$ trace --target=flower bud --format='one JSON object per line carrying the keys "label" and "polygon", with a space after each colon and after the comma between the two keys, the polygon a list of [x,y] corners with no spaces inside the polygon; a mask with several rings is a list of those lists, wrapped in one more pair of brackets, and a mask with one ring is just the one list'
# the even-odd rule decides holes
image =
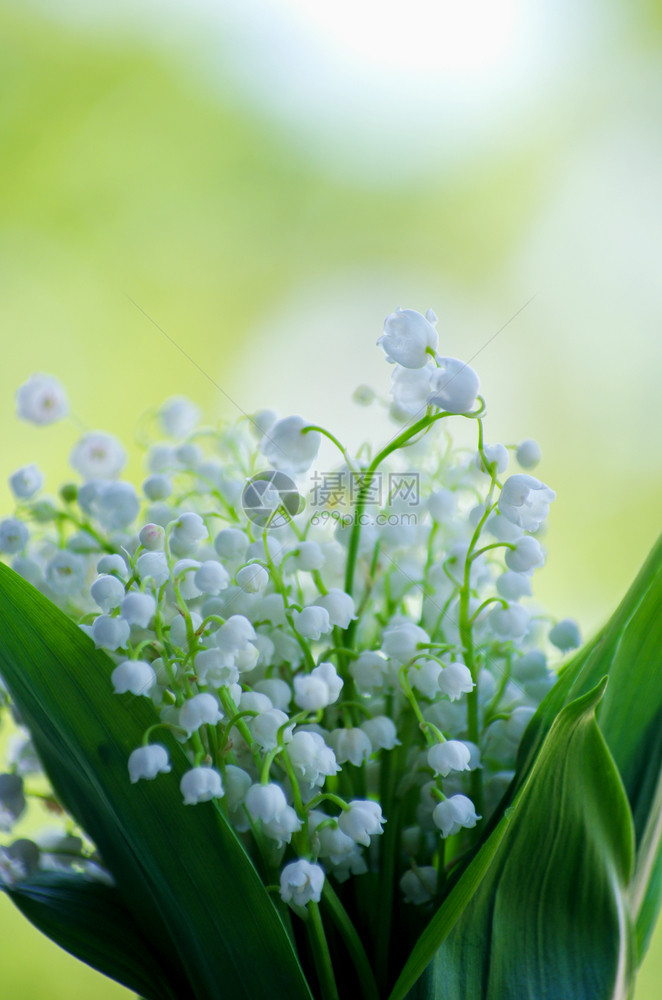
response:
{"label": "flower bud", "polygon": [[534,468],[540,461],[542,457],[542,453],[538,442],[532,439],[526,439],[519,444],[516,453],[516,458],[520,466],[526,469]]}
{"label": "flower bud", "polygon": [[152,523],[147,523],[141,530],[139,534],[139,540],[141,545],[146,549],[152,551],[160,551],[164,548],[165,531],[163,527]]}

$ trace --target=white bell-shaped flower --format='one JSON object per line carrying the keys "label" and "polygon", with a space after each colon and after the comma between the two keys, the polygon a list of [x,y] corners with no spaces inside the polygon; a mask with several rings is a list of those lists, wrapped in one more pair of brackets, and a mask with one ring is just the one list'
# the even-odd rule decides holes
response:
{"label": "white bell-shaped flower", "polygon": [[372,745],[369,736],[359,728],[351,727],[347,728],[338,728],[329,733],[328,740],[334,751],[337,761],[341,764],[349,762],[356,766],[360,766],[372,754]]}
{"label": "white bell-shaped flower", "polygon": [[61,596],[70,596],[79,592],[84,584],[86,569],[86,563],[82,556],[65,551],[59,551],[47,564],[45,570],[45,580],[54,593]]}
{"label": "white bell-shaped flower", "polygon": [[474,408],[480,387],[480,381],[475,371],[467,364],[456,358],[436,358],[440,368],[433,372],[430,381],[431,390],[428,399],[428,403],[446,412],[460,414],[469,412]]}
{"label": "white bell-shaped flower", "polygon": [[143,481],[142,488],[144,493],[147,498],[152,501],[159,501],[167,499],[173,491],[173,487],[171,479],[163,473],[155,473]]}
{"label": "white bell-shaped flower", "polygon": [[311,541],[302,541],[297,546],[291,558],[291,563],[294,569],[303,571],[312,572],[323,568],[325,561],[324,552],[318,543]]}
{"label": "white bell-shaped flower", "polygon": [[470,752],[468,748],[463,742],[455,740],[448,740],[443,743],[436,744],[429,749],[427,755],[428,764],[433,770],[435,774],[445,777],[452,771],[458,771],[470,770]]}
{"label": "white bell-shaped flower", "polygon": [[125,619],[106,615],[100,615],[95,620],[92,627],[92,637],[97,648],[113,651],[119,648],[125,648],[128,642],[130,634],[130,625]]}
{"label": "white bell-shaped flower", "polygon": [[369,800],[354,800],[349,803],[349,809],[343,810],[338,819],[339,828],[355,842],[367,847],[370,845],[370,838],[383,833],[383,824],[385,820],[382,814],[381,806],[376,802]]}
{"label": "white bell-shaped flower", "polygon": [[531,576],[524,573],[508,570],[499,576],[495,582],[497,592],[500,596],[509,601],[519,601],[523,596],[532,596],[532,591]]}
{"label": "white bell-shaped flower", "polygon": [[136,559],[136,570],[141,582],[151,581],[156,587],[160,587],[169,580],[170,573],[166,557],[163,552],[144,552]]}
{"label": "white bell-shaped flower", "polygon": [[[254,690],[267,696],[275,707],[284,711],[288,711],[292,698],[292,690],[289,684],[281,678],[265,678],[264,680],[258,681],[253,685]],[[267,638],[258,635],[255,640]],[[270,644],[272,653],[274,644]]]}
{"label": "white bell-shaped flower", "polygon": [[430,659],[419,659],[407,672],[408,679],[411,685],[414,689],[419,691],[425,696],[432,699],[438,694],[439,688],[439,678],[442,671],[442,667],[436,660]]}
{"label": "white bell-shaped flower", "polygon": [[498,607],[489,615],[489,624],[496,635],[501,639],[515,639],[520,638],[526,634],[530,621],[530,616],[527,609],[518,604],[511,604],[506,608]]}
{"label": "white bell-shaped flower", "polygon": [[184,773],[180,781],[180,790],[183,796],[184,805],[196,804],[209,801],[223,796],[224,792],[221,775],[213,768],[206,766],[197,766]]}
{"label": "white bell-shaped flower", "polygon": [[184,702],[179,711],[179,725],[187,731],[189,737],[204,724],[215,726],[223,716],[216,699],[211,693],[199,693]]}
{"label": "white bell-shaped flower", "polygon": [[140,502],[135,489],[132,484],[124,482],[101,483],[94,506],[96,515],[101,523],[108,531],[124,529],[132,525],[138,515],[140,508]]}
{"label": "white bell-shaped flower", "polygon": [[300,416],[291,416],[280,420],[273,424],[263,438],[260,447],[262,452],[274,468],[288,472],[296,473],[308,470],[317,456],[321,442],[320,432],[312,430],[304,433],[303,429],[308,425]]}
{"label": "white bell-shaped flower", "polygon": [[427,406],[431,388],[431,378],[435,368],[430,364],[426,364],[423,368],[411,369],[397,365],[392,372],[391,383],[391,391],[394,403],[398,409],[411,416],[424,413]]}
{"label": "white bell-shaped flower", "polygon": [[366,720],[360,726],[363,732],[367,734],[370,741],[373,753],[383,748],[389,750],[400,744],[400,742],[397,737],[397,732],[395,724],[392,719],[386,716],[380,715]]}
{"label": "white bell-shaped flower", "polygon": [[137,695],[148,695],[156,682],[156,675],[151,665],[144,660],[124,660],[114,669],[111,675],[111,681],[117,694],[130,693]]}
{"label": "white bell-shaped flower", "polygon": [[498,502],[499,511],[507,519],[527,531],[537,531],[548,515],[550,503],[555,499],[555,492],[539,480],[527,474],[515,474],[507,479],[501,491]]}
{"label": "white bell-shaped flower", "polygon": [[86,433],[74,447],[69,458],[70,464],[85,479],[114,479],[122,469],[126,461],[126,452],[118,440],[112,435],[99,431]]}
{"label": "white bell-shaped flower", "polygon": [[541,546],[537,539],[529,535],[525,535],[516,542],[514,548],[506,550],[505,561],[510,570],[520,573],[529,572],[544,565],[545,557]]}
{"label": "white bell-shaped flower", "polygon": [[288,804],[282,788],[276,782],[266,784],[253,784],[248,790],[245,797],[246,808],[253,819],[259,819],[266,823],[271,822],[286,809]]}
{"label": "white bell-shaped flower", "polygon": [[318,640],[322,634],[328,633],[332,628],[328,612],[325,608],[318,606],[305,607],[302,611],[293,611],[293,621],[296,631],[304,638]]}
{"label": "white bell-shaped flower", "polygon": [[293,724],[287,727],[288,720],[287,714],[276,708],[270,708],[247,722],[253,738],[263,750],[268,751],[274,749],[278,746],[278,732],[283,726],[287,726],[283,731],[282,742],[287,744],[292,738]]}
{"label": "white bell-shaped flower", "polygon": [[459,832],[463,828],[473,828],[481,817],[477,815],[473,804],[469,798],[461,794],[456,794],[438,803],[433,812],[433,821],[440,830],[443,838],[451,836]]}
{"label": "white bell-shaped flower", "polygon": [[255,630],[251,622],[243,615],[233,615],[213,634],[217,647],[225,652],[235,653],[245,648],[249,641],[255,638]]}
{"label": "white bell-shaped flower", "polygon": [[266,587],[269,581],[269,575],[266,569],[257,563],[252,563],[240,568],[236,574],[236,581],[239,587],[246,593],[259,593]]}
{"label": "white bell-shaped flower", "polygon": [[350,663],[349,670],[358,688],[362,691],[370,692],[382,687],[385,683],[388,661],[380,651],[364,651],[354,660]]}
{"label": "white bell-shaped flower", "polygon": [[536,710],[533,706],[519,706],[514,709],[505,725],[505,733],[515,744],[519,743]]}
{"label": "white bell-shaped flower", "polygon": [[[187,622],[184,616],[180,614],[173,619],[170,628],[170,640],[176,646],[185,651],[189,648],[189,640]],[[196,612],[191,612],[190,616],[191,626],[194,633],[200,628],[202,621],[201,616]]]}
{"label": "white bell-shaped flower", "polygon": [[349,625],[350,621],[356,617],[354,601],[352,597],[338,588],[332,588],[325,594],[315,599],[315,605],[324,608],[328,613],[331,625],[346,629]]}
{"label": "white bell-shaped flower", "polygon": [[[311,810],[308,814],[308,827],[312,849],[322,858],[328,858],[333,865],[341,863],[351,854],[355,852],[357,848],[356,842],[339,828],[336,820],[334,824],[329,824],[329,816],[317,810]],[[327,824],[320,828],[321,824]]]}
{"label": "white bell-shaped flower", "polygon": [[174,396],[161,405],[158,411],[158,419],[164,434],[174,438],[182,438],[188,436],[195,428],[200,418],[200,410],[191,400],[182,396]]}
{"label": "white bell-shaped flower", "polygon": [[114,554],[105,554],[101,556],[96,565],[97,573],[104,575],[115,575],[122,579],[126,578],[128,574],[127,564],[121,555],[113,553]]}
{"label": "white bell-shaped flower", "polygon": [[242,559],[246,551],[250,541],[245,532],[240,529],[232,528],[228,528],[220,531],[216,536],[214,540],[214,547],[219,556],[224,559],[233,560],[238,560]]}
{"label": "white bell-shaped flower", "polygon": [[376,343],[383,348],[389,363],[397,363],[408,369],[421,369],[429,359],[430,353],[436,351],[438,344],[438,334],[433,324],[437,322],[436,316],[430,309],[425,316],[415,310],[398,308],[395,312],[386,317],[384,324],[384,331]]}
{"label": "white bell-shaped flower", "polygon": [[299,674],[295,675],[293,684],[296,704],[306,711],[316,711],[326,707],[337,700],[343,685],[343,682],[332,663],[324,662],[313,669],[310,674]]}
{"label": "white bell-shaped flower", "polygon": [[169,773],[171,769],[167,750],[161,744],[152,744],[135,749],[129,756],[128,765],[130,779],[133,784],[142,779],[152,780],[160,773]]}
{"label": "white bell-shaped flower", "polygon": [[311,901],[320,902],[325,876],[323,868],[318,864],[301,859],[284,866],[280,876],[280,894],[283,901],[298,906],[304,907]]}
{"label": "white bell-shaped flower", "polygon": [[33,374],[28,379],[16,392],[16,408],[18,417],[37,425],[45,425],[53,423],[67,415],[68,407],[66,396],[63,388],[58,380],[51,376],[42,374]]}
{"label": "white bell-shaped flower", "polygon": [[503,444],[497,444],[493,445],[483,445],[483,456],[479,452],[476,457],[476,464],[479,469],[484,472],[488,472],[493,465],[496,465],[496,473],[502,473],[507,469],[509,462],[509,455],[507,450]]}
{"label": "white bell-shaped flower", "polygon": [[322,785],[326,777],[337,773],[340,769],[333,751],[325,742],[321,735],[315,732],[298,730],[293,736],[287,748],[288,756],[298,776],[304,781],[312,785]]}
{"label": "white bell-shaped flower", "polygon": [[213,648],[199,651],[196,655],[194,662],[196,674],[202,683],[214,686],[223,686],[237,683],[239,679],[239,671],[232,657],[218,649]]}
{"label": "white bell-shaped flower", "polygon": [[224,566],[219,562],[214,559],[210,559],[203,562],[195,572],[193,576],[193,580],[196,587],[200,593],[209,594],[217,594],[228,587],[230,582],[230,575]]}
{"label": "white bell-shaped flower", "polygon": [[401,623],[390,626],[385,630],[382,643],[383,652],[398,664],[405,664],[421,651],[419,647],[430,643],[430,637],[424,629],[412,623]]}
{"label": "white bell-shaped flower", "polygon": [[468,667],[460,661],[455,661],[443,669],[440,674],[438,680],[438,685],[441,691],[449,697],[450,701],[454,701],[460,698],[462,694],[469,693],[472,691],[475,685]]}
{"label": "white bell-shaped flower", "polygon": [[274,707],[267,695],[254,691],[244,691],[241,696],[239,706],[242,711],[249,711],[259,713],[267,712]]}
{"label": "white bell-shaped flower", "polygon": [[152,594],[144,593],[137,591],[131,591],[125,596],[120,605],[120,609],[121,617],[131,625],[147,628],[155,613],[156,609],[156,600]]}
{"label": "white bell-shaped flower", "polygon": [[18,499],[31,499],[43,486],[44,478],[43,474],[34,463],[17,469],[9,478],[9,484],[14,496]]}
{"label": "white bell-shaped flower", "polygon": [[278,846],[291,841],[293,834],[298,832],[302,828],[302,823],[295,811],[289,804],[283,811],[269,821],[262,821],[262,830],[269,837],[277,842]]}
{"label": "white bell-shaped flower", "polygon": [[225,794],[228,807],[231,811],[238,810],[245,800],[246,794],[251,784],[251,779],[249,774],[241,768],[235,765],[227,764],[225,770]]}
{"label": "white bell-shaped flower", "polygon": [[457,503],[455,494],[451,490],[444,488],[440,488],[429,495],[427,502],[427,506],[433,520],[438,523],[444,523],[450,520],[455,512]]}
{"label": "white bell-shaped flower", "polygon": [[329,692],[329,704],[334,703],[338,698],[343,687],[344,683],[333,663],[324,661],[312,670],[311,675],[322,679],[326,685]]}
{"label": "white bell-shaped flower", "polygon": [[194,512],[185,512],[180,515],[174,523],[172,531],[172,540],[176,543],[181,546],[183,555],[183,550],[195,547],[200,542],[208,538],[208,530],[202,517]]}
{"label": "white bell-shaped flower", "polygon": [[437,870],[431,866],[421,866],[413,870],[407,870],[400,879],[399,883],[405,902],[417,905],[422,905],[430,901],[436,892],[438,876]]}
{"label": "white bell-shaped flower", "polygon": [[29,531],[26,525],[21,521],[16,518],[6,518],[0,524],[0,551],[9,554],[15,554],[21,552],[25,547],[29,538]]}

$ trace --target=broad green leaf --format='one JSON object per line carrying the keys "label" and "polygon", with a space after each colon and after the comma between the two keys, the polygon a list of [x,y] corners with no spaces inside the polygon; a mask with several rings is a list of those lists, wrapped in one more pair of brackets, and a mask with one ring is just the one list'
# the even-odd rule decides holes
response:
{"label": "broad green leaf", "polygon": [[627,891],[633,861],[633,833],[629,808],[620,780],[595,719],[595,708],[604,690],[604,683],[564,708],[554,721],[516,795],[489,838],[484,843],[421,936],[394,989],[389,1000],[554,1000],[612,1000],[626,995],[632,969],[632,940]]}
{"label": "broad green leaf", "polygon": [[114,887],[69,873],[41,872],[13,886],[5,885],[0,886],[24,915],[41,931],[74,956],[140,994],[147,1000],[179,1000],[176,985],[167,981],[161,966]]}
{"label": "broad green leaf", "polygon": [[662,543],[660,539],[618,609],[598,637],[568,664],[557,684],[540,706],[524,739],[520,761],[533,759],[540,742],[560,707],[593,687],[600,677],[609,676],[609,685],[603,702],[598,711],[599,725],[620,773],[633,813],[637,845],[637,854],[634,895],[639,961],[643,956],[662,901],[662,823],[660,818],[662,761]]}
{"label": "broad green leaf", "polygon": [[249,858],[216,803],[185,807],[178,786],[179,778],[190,766],[180,745],[164,736],[172,757],[173,773],[133,785],[128,781],[127,760],[147,727],[159,720],[149,699],[114,696],[109,679],[113,663],[60,611],[6,566],[0,566],[0,671],[31,733],[39,754],[59,799],[94,841],[113,876],[122,899],[173,983],[187,983],[180,996],[204,1000],[216,1000],[221,993],[231,999],[309,1000],[311,995],[293,947],[277,910]]}

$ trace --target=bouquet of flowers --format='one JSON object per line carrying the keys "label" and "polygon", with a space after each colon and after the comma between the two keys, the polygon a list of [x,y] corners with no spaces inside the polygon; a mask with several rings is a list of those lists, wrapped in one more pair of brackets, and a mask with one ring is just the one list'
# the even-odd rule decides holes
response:
{"label": "bouquet of flowers", "polygon": [[[73,477],[48,497],[37,465],[25,465],[9,478],[17,509],[0,524],[0,584],[0,708],[11,734],[0,780],[0,886],[33,923],[71,953],[148,999],[334,1000],[349,991],[371,1000],[516,998],[605,1000],[627,996],[654,924],[661,891],[662,550],[656,549],[603,633],[583,647],[574,620],[554,621],[532,600],[532,576],[546,559],[541,539],[554,492],[531,473],[542,457],[537,443],[487,444],[479,379],[468,363],[439,355],[435,315],[400,309],[387,317],[379,343],[392,367],[392,400],[384,401],[365,385],[356,390],[355,403],[384,407],[397,427],[379,450],[367,442],[352,455],[330,430],[265,410],[216,427],[202,427],[193,402],[172,398],[140,425],[148,474],[139,490],[120,477],[127,457],[119,440],[105,432],[85,432],[70,452]],[[18,416],[40,426],[67,415],[66,395],[56,378],[34,374],[17,392]],[[49,829],[27,838],[20,827],[39,806],[49,809]],[[318,457],[322,442],[333,457],[322,473]]]}

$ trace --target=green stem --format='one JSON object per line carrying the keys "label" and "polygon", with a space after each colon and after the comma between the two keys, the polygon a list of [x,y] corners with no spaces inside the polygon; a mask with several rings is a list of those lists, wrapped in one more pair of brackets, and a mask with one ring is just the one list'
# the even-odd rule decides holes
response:
{"label": "green stem", "polygon": [[379,1000],[379,994],[375,978],[368,958],[360,938],[344,907],[327,879],[324,884],[323,901],[333,921],[343,940],[355,968],[361,997],[365,1000]]}
{"label": "green stem", "polygon": [[315,960],[315,966],[321,989],[322,1000],[340,1000],[335,979],[331,957],[326,938],[318,904],[312,901],[308,905],[309,918],[306,923],[309,939]]}

